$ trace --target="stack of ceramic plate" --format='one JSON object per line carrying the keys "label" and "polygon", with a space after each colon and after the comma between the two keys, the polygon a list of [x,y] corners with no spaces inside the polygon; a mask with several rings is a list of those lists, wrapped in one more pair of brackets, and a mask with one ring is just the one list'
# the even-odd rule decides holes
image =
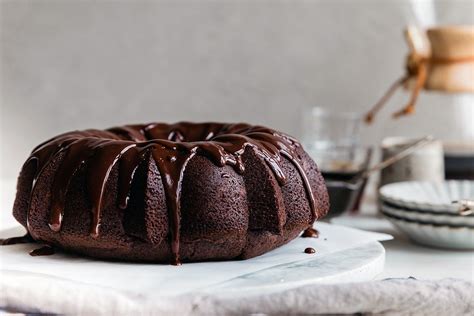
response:
{"label": "stack of ceramic plate", "polygon": [[444,248],[467,249],[474,249],[474,181],[446,181],[441,183],[412,181],[395,183],[386,185],[380,189],[381,211],[390,221],[413,240],[421,244]]}

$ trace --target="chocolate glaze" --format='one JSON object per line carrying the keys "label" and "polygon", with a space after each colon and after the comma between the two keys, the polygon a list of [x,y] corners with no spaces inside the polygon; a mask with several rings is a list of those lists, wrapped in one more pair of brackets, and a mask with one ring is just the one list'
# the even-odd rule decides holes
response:
{"label": "chocolate glaze", "polygon": [[30,251],[30,256],[46,256],[55,254],[55,251],[53,247],[49,246],[43,246],[43,247]]}
{"label": "chocolate glaze", "polygon": [[317,251],[313,248],[309,247],[307,248],[303,251],[307,254],[313,254]]}
{"label": "chocolate glaze", "polygon": [[20,237],[14,237],[6,239],[0,239],[0,245],[4,246],[9,245],[21,244],[34,242],[33,238],[28,234],[25,235]]}
{"label": "chocolate glaze", "polygon": [[310,227],[305,230],[301,236],[301,237],[306,238],[315,237],[313,238],[318,238],[319,236],[319,231],[315,229]]}
{"label": "chocolate glaze", "polygon": [[282,157],[286,158],[296,167],[303,181],[312,212],[313,221],[317,218],[314,198],[309,181],[301,165],[302,161],[295,151],[300,145],[296,140],[286,135],[265,127],[245,124],[197,123],[180,122],[175,124],[154,123],[142,125],[131,125],[103,130],[74,131],[60,135],[36,147],[31,154],[25,165],[32,161],[36,162],[36,172],[31,185],[33,193],[36,181],[47,164],[59,154],[66,154],[54,178],[52,189],[52,203],[50,211],[49,227],[56,232],[60,231],[64,212],[65,200],[69,184],[76,171],[84,164],[87,168],[87,187],[92,205],[91,213],[92,219],[90,234],[93,238],[97,238],[100,232],[102,200],[107,179],[115,164],[119,164],[118,206],[123,209],[127,208],[130,188],[136,169],[145,156],[150,155],[158,167],[164,186],[170,221],[170,244],[174,264],[179,264],[180,218],[180,202],[182,179],[187,164],[196,154],[208,156],[217,166],[231,165],[239,173],[245,172],[241,157],[247,147],[251,147],[267,164],[273,172],[280,185],[285,185],[286,178],[281,166]]}

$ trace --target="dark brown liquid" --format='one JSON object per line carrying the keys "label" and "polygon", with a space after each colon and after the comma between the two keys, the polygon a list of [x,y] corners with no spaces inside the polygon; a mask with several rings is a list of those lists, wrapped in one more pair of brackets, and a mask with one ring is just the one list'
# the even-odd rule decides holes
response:
{"label": "dark brown liquid", "polygon": [[360,205],[367,180],[364,180],[361,186],[352,188],[347,186],[347,182],[352,180],[361,175],[361,172],[321,172],[326,181],[328,192],[330,199],[330,209],[329,216],[336,216],[346,212],[354,212],[358,210]]}
{"label": "dark brown liquid", "polygon": [[322,174],[324,178],[324,179],[338,181],[348,181],[354,178],[361,171],[326,171],[322,170]]}
{"label": "dark brown liquid", "polygon": [[310,227],[311,228],[307,228],[303,233],[301,237],[306,238],[318,238],[319,236],[319,231],[315,229]]}
{"label": "dark brown liquid", "polygon": [[182,179],[188,162],[197,154],[205,155],[218,166],[230,165],[239,173],[244,173],[242,155],[247,147],[251,147],[267,164],[274,174],[280,185],[284,185],[287,179],[280,164],[284,157],[293,164],[300,174],[304,184],[312,213],[312,221],[316,220],[315,201],[308,178],[302,168],[302,162],[297,152],[300,145],[297,141],[289,136],[265,127],[245,124],[195,123],[182,122],[174,124],[155,123],[142,125],[132,125],[104,130],[90,130],[69,132],[58,136],[36,147],[25,164],[34,163],[36,167],[36,173],[32,183],[32,194],[35,189],[34,185],[44,168],[59,154],[65,155],[56,173],[51,190],[51,205],[49,217],[49,226],[54,233],[60,231],[64,214],[65,200],[69,184],[76,171],[84,164],[88,169],[86,183],[92,206],[92,223],[89,234],[96,239],[100,233],[102,200],[109,174],[115,164],[119,164],[118,206],[123,209],[127,208],[131,184],[136,170],[143,159],[149,154],[155,162],[162,178],[169,215],[170,245],[173,256],[172,264],[179,264],[181,206],[180,202]]}
{"label": "dark brown liquid", "polygon": [[307,248],[303,251],[307,254],[313,254],[317,251],[313,248],[309,247]]}
{"label": "dark brown liquid", "polygon": [[43,246],[43,247],[36,249],[32,250],[29,254],[32,256],[46,256],[53,255],[55,252],[54,248],[53,248],[50,246]]}
{"label": "dark brown liquid", "polygon": [[445,175],[446,179],[469,180],[474,180],[474,153],[464,156],[457,156],[453,155],[445,154],[444,160],[445,168]]}

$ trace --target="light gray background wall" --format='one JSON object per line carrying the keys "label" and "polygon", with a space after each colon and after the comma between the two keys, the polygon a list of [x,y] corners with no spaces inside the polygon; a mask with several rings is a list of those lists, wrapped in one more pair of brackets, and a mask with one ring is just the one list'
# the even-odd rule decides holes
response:
{"label": "light gray background wall", "polygon": [[[268,125],[301,137],[301,111],[315,104],[339,110],[365,111],[403,71],[403,59],[407,50],[401,33],[407,23],[434,22],[430,6],[435,8],[437,22],[456,24],[473,24],[473,1],[383,1],[371,0],[349,1],[101,1],[5,1],[1,2],[0,28],[1,177],[14,177],[34,145],[63,131],[93,127],[102,128],[125,123],[153,121],[204,120],[245,121]],[[459,126],[473,121],[473,112],[465,109],[450,110],[451,97],[423,94],[417,116],[397,121],[388,120],[388,114],[407,101],[407,95],[399,91],[375,125],[364,130],[364,142],[376,143],[385,135],[419,135],[430,133],[446,138],[457,138],[460,134]]]}

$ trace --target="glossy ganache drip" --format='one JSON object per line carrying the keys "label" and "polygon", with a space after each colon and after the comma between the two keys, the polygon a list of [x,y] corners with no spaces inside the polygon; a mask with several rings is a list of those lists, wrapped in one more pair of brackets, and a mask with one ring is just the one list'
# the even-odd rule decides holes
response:
{"label": "glossy ganache drip", "polygon": [[285,185],[286,177],[281,166],[282,157],[287,158],[296,168],[302,177],[311,208],[314,222],[316,218],[315,202],[308,179],[302,167],[302,162],[295,151],[300,145],[295,139],[266,127],[243,124],[195,123],[182,122],[174,124],[155,123],[143,125],[131,125],[103,130],[90,130],[69,132],[58,136],[36,147],[25,164],[36,163],[36,172],[32,183],[33,189],[37,179],[49,161],[60,155],[64,156],[53,181],[49,226],[55,232],[60,231],[64,214],[65,200],[69,184],[75,173],[84,163],[88,169],[86,178],[88,194],[92,203],[92,223],[90,233],[95,239],[100,233],[102,200],[107,181],[112,168],[117,164],[119,172],[118,197],[117,205],[122,209],[127,208],[131,184],[140,162],[149,154],[156,163],[163,183],[170,222],[170,244],[174,264],[179,264],[180,216],[180,200],[182,180],[187,164],[196,154],[206,156],[218,166],[230,165],[239,173],[243,173],[245,168],[241,158],[247,146],[251,147],[268,165],[281,185]]}

